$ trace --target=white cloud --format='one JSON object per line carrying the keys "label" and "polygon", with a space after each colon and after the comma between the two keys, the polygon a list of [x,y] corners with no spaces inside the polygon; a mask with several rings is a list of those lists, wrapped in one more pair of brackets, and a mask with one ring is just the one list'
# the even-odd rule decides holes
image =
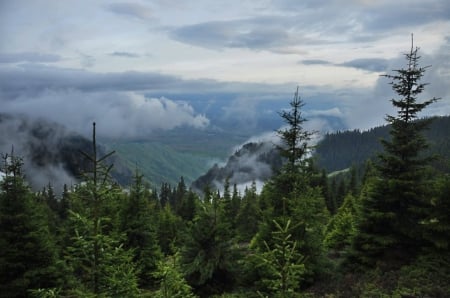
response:
{"label": "white cloud", "polygon": [[48,90],[32,97],[24,95],[12,101],[3,101],[2,108],[3,112],[26,114],[33,117],[41,117],[65,124],[69,128],[85,135],[89,135],[91,125],[93,121],[98,122],[98,134],[103,137],[116,138],[141,138],[149,135],[156,130],[169,130],[181,126],[188,126],[198,129],[206,128],[210,121],[203,115],[196,114],[192,107],[186,102],[176,102],[167,98],[147,98],[140,94],[132,92],[97,92],[87,93],[76,90],[66,90],[60,91]]}

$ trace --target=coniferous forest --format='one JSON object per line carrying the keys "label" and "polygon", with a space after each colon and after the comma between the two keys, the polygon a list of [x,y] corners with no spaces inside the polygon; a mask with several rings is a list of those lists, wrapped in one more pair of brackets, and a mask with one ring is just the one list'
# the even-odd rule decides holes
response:
{"label": "coniferous forest", "polygon": [[81,184],[64,187],[63,194],[55,193],[51,183],[38,192],[32,191],[25,181],[22,158],[12,152],[2,154],[1,171],[6,174],[0,186],[0,297],[450,297],[450,176],[435,165],[438,158],[429,152],[425,134],[433,118],[420,119],[419,114],[439,99],[419,100],[426,85],[421,80],[427,68],[420,65],[418,48],[413,48],[405,55],[406,66],[386,76],[397,96],[391,101],[397,113],[385,117],[389,128],[388,136],[380,141],[381,153],[374,158],[367,159],[363,169],[354,169],[338,182],[317,165],[311,154],[313,149],[310,142],[314,133],[304,129],[303,101],[297,89],[288,109],[279,114],[287,126],[277,132],[283,142],[277,148],[284,162],[280,169],[266,182],[261,192],[257,192],[255,183],[241,192],[228,182],[221,191],[206,186],[200,195],[189,189],[182,177],[176,186],[164,183],[158,188],[151,188],[137,168],[130,186],[124,188],[111,179],[112,165],[108,158],[115,153],[100,154],[97,149],[95,123],[92,129],[92,149],[79,153],[87,160]]}

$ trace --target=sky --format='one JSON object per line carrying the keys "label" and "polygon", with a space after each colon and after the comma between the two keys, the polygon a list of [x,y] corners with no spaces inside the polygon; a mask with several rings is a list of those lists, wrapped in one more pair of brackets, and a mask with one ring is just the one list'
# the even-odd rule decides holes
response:
{"label": "sky", "polygon": [[424,80],[429,83],[422,98],[438,97],[442,99],[428,108],[423,115],[450,115],[450,1],[446,0],[229,0],[194,0],[144,0],[128,1],[94,0],[0,0],[0,111],[44,118],[61,123],[78,132],[88,135],[92,121],[97,121],[101,136],[113,138],[141,138],[159,130],[169,130],[179,126],[195,129],[207,129],[229,120],[243,126],[258,126],[258,120],[277,116],[280,108],[287,107],[297,87],[305,104],[305,116],[320,129],[329,130],[335,128],[329,119],[338,119],[341,127],[366,129],[383,124],[385,115],[393,112],[390,101],[394,96],[388,80],[381,75],[405,66],[404,54],[411,49],[411,34],[414,34],[414,45],[420,47],[421,65],[428,66]]}

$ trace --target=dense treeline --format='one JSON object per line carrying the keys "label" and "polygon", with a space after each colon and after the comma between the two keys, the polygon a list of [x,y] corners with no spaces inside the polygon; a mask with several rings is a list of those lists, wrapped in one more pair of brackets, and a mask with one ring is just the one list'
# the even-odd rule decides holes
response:
{"label": "dense treeline", "polygon": [[[339,171],[351,167],[352,165],[357,166],[363,165],[369,159],[376,158],[377,154],[381,153],[384,149],[379,139],[389,139],[390,125],[377,127],[366,131],[355,130],[349,131],[342,131],[326,134],[316,147],[315,152],[317,163],[320,168],[324,168],[328,172]],[[424,134],[430,145],[427,153],[437,153],[444,161],[450,159],[450,116],[444,116],[440,117],[433,117],[433,120]],[[450,165],[446,166],[440,162],[434,162],[433,165],[439,167],[443,170],[450,171]]]}
{"label": "dense treeline", "polygon": [[450,176],[430,166],[434,158],[426,154],[427,146],[423,133],[431,120],[417,120],[417,113],[434,102],[435,98],[419,103],[417,97],[426,85],[419,82],[425,69],[418,66],[417,48],[407,54],[408,67],[389,77],[399,98],[392,101],[399,113],[386,117],[390,125],[390,137],[382,141],[382,151],[376,160],[367,162],[363,167],[351,169],[348,175],[337,179],[318,169],[311,158],[309,143],[312,133],[303,129],[302,101],[297,90],[288,110],[280,114],[287,126],[278,132],[283,143],[278,149],[286,162],[258,194],[255,183],[241,194],[228,180],[221,192],[206,186],[201,197],[188,189],[182,177],[175,187],[164,182],[159,189],[151,189],[137,170],[129,189],[123,189],[111,180],[108,159],[112,152],[103,156],[97,154],[94,125],[92,149],[82,154],[90,164],[81,184],[65,189],[61,195],[55,194],[50,184],[38,193],[30,191],[23,176],[21,159],[12,153],[3,155],[1,171],[6,175],[0,184],[0,297],[422,297],[447,297],[450,292],[450,239]]}

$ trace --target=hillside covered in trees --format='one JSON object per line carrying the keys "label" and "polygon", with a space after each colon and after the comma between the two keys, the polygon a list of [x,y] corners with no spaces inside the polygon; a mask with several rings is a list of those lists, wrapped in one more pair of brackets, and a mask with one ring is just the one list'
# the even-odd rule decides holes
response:
{"label": "hillside covered in trees", "polygon": [[[315,157],[319,167],[324,169],[328,172],[338,171],[349,168],[353,165],[359,165],[363,164],[369,159],[373,159],[384,150],[380,139],[389,139],[390,125],[377,127],[366,131],[354,130],[326,134],[315,149]],[[427,149],[427,153],[438,154],[442,160],[450,160],[450,116],[444,116],[442,117],[434,117],[429,126],[424,132],[424,134],[430,147]],[[444,166],[440,161],[439,164],[433,163],[437,166]]]}
{"label": "hillside covered in trees", "polygon": [[[448,297],[450,274],[450,175],[431,165],[437,160],[428,151],[428,142],[424,135],[434,119],[418,119],[418,113],[439,99],[433,98],[423,101],[418,99],[425,86],[420,80],[426,69],[419,66],[418,50],[413,48],[406,56],[407,66],[388,76],[398,97],[391,102],[398,112],[385,118],[389,125],[386,138],[382,139],[378,157],[371,160],[358,156],[365,166],[357,183],[355,170],[342,179],[342,195],[337,199],[331,178],[313,161],[310,142],[313,133],[304,129],[303,102],[297,89],[288,109],[279,113],[286,125],[277,132],[281,140],[277,149],[284,162],[258,193],[255,183],[241,192],[227,178],[222,192],[206,184],[201,197],[187,187],[183,177],[174,187],[164,182],[159,189],[149,187],[137,169],[129,188],[120,187],[111,177],[113,152],[98,150],[94,123],[91,144],[79,150],[86,163],[82,183],[65,187],[62,194],[56,193],[50,183],[38,192],[32,191],[25,181],[23,159],[13,152],[2,154],[1,167],[4,176],[0,184],[0,297]],[[346,160],[356,158],[353,152],[345,152]],[[335,169],[347,168],[348,164],[338,164]]]}

